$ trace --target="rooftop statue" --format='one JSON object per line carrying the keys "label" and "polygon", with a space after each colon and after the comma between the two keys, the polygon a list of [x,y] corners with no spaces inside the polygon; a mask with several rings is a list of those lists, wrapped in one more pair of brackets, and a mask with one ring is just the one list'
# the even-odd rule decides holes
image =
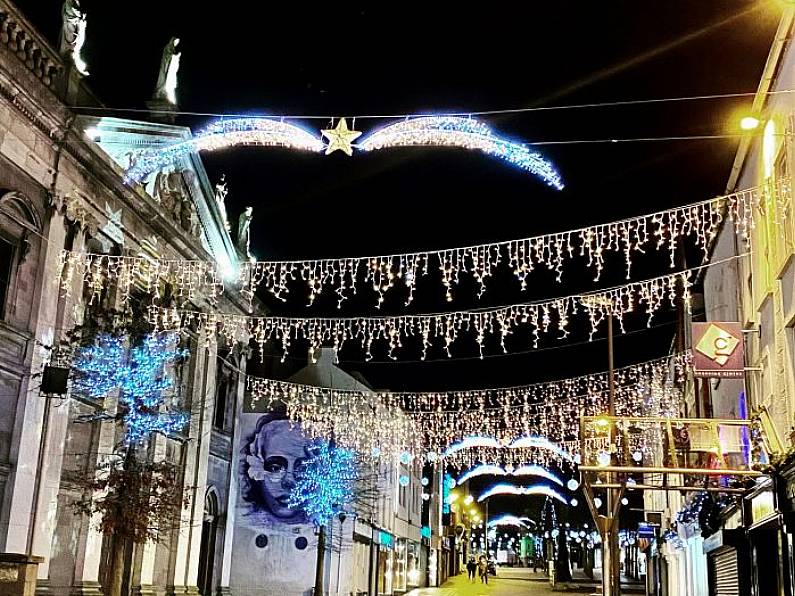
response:
{"label": "rooftop statue", "polygon": [[157,81],[154,93],[153,99],[165,101],[173,105],[177,105],[177,100],[176,93],[178,81],[177,76],[179,68],[181,53],[177,53],[176,49],[180,42],[179,38],[173,36],[164,49]]}

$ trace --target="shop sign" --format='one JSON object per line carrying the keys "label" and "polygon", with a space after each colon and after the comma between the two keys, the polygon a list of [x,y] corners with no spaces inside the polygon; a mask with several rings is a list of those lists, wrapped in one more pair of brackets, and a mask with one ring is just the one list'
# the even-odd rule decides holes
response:
{"label": "shop sign", "polygon": [[776,514],[773,491],[767,490],[753,497],[751,504],[752,514],[752,522],[756,523]]}
{"label": "shop sign", "polygon": [[431,539],[432,533],[431,528],[428,526],[423,526],[421,529],[421,537],[425,538],[429,540]]}
{"label": "shop sign", "polygon": [[711,552],[720,548],[724,545],[724,533],[722,530],[716,532],[704,540],[703,545],[703,552],[706,554]]}
{"label": "shop sign", "polygon": [[394,539],[393,535],[387,532],[383,531],[379,531],[379,543],[380,545],[390,549],[393,548],[394,543]]}
{"label": "shop sign", "polygon": [[657,529],[659,528],[659,524],[657,524],[646,522],[638,522],[637,536],[640,538],[655,538],[657,534]]}
{"label": "shop sign", "polygon": [[739,322],[701,322],[692,324],[693,352],[693,362],[694,376],[701,378],[744,378],[744,357],[742,328]]}

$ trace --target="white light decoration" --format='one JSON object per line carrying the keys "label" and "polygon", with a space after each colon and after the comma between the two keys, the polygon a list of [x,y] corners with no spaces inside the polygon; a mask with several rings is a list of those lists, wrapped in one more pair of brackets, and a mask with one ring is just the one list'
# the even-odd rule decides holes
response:
{"label": "white light decoration", "polygon": [[563,481],[556,475],[544,468],[538,465],[524,465],[517,468],[512,472],[512,475],[517,477],[530,476],[534,476],[546,479],[560,486],[563,486]]}
{"label": "white light decoration", "polygon": [[457,480],[458,485],[462,484],[470,479],[474,477],[485,475],[499,475],[504,476],[508,473],[500,466],[484,464],[484,465],[477,466],[469,470],[460,476]]}
{"label": "white light decoration", "polygon": [[636,462],[641,462],[643,458],[643,455],[641,451],[634,451],[632,455],[632,459]]}
{"label": "white light decoration", "polygon": [[539,177],[548,185],[560,191],[563,187],[563,182],[555,167],[539,153],[532,150],[526,145],[510,141],[498,136],[485,124],[474,119],[452,116],[430,116],[411,119],[388,125],[368,135],[357,144],[358,150],[371,151],[395,147],[424,146],[447,147],[456,147],[479,151],[504,160]]}
{"label": "white light decoration", "polygon": [[[754,188],[702,202],[619,221],[521,239],[463,247],[383,256],[343,257],[329,259],[241,262],[236,279],[230,282],[233,267],[220,272],[217,264],[170,260],[151,262],[141,258],[64,252],[61,261],[68,277],[81,275],[95,294],[112,281],[120,285],[123,299],[128,296],[131,273],[144,277],[148,291],[156,291],[161,277],[174,284],[178,295],[192,297],[197,293],[215,297],[223,292],[225,283],[238,287],[250,299],[260,286],[280,300],[287,300],[290,283],[299,280],[306,285],[309,305],[323,292],[335,293],[339,307],[348,296],[374,290],[377,305],[383,303],[387,293],[401,286],[407,304],[412,302],[418,278],[436,274],[448,301],[452,301],[456,287],[468,278],[476,283],[481,297],[498,268],[504,267],[511,271],[523,290],[527,287],[527,278],[536,268],[554,270],[557,281],[562,281],[565,267],[575,260],[582,260],[598,282],[611,254],[624,257],[627,280],[630,276],[633,255],[662,250],[669,254],[671,268],[675,265],[679,245],[694,246],[705,258],[723,220],[733,221],[735,231],[747,244],[753,224],[753,213],[761,204],[762,189]],[[234,132],[234,121],[227,121],[230,135],[245,135],[264,144],[302,143],[307,150],[320,151],[324,144],[301,129],[291,130]],[[226,135],[211,128],[208,135],[187,141],[169,151],[186,154],[193,150],[193,144],[224,146]],[[141,154],[135,167],[143,171],[158,170],[170,160],[153,149],[151,154]],[[781,183],[776,193],[789,196],[789,185]],[[284,123],[264,120],[274,127]],[[64,292],[69,288],[62,279]]]}
{"label": "white light decoration", "polygon": [[621,504],[625,506],[626,506],[629,504],[629,500],[625,497],[624,496],[621,500]]}
{"label": "white light decoration", "polygon": [[601,507],[602,505],[602,501],[599,497],[595,497],[593,501],[594,501],[594,505],[597,509]]}
{"label": "white light decoration", "polygon": [[[552,382],[506,388],[432,392],[369,392],[332,389],[248,376],[247,385],[252,408],[272,407],[278,403],[285,404],[291,419],[301,424],[312,437],[327,438],[334,433],[341,445],[368,454],[375,449],[385,457],[399,457],[404,451],[425,455],[425,460],[435,462],[441,453],[447,465],[468,469],[484,464],[498,464],[503,467],[481,469],[473,473],[505,471],[512,465],[514,472],[525,466],[571,465],[576,459],[580,446],[580,415],[594,415],[606,411],[609,399],[607,373],[596,373]],[[690,357],[689,353],[640,363],[615,370],[615,402],[617,415],[626,416],[653,415],[676,416],[681,399],[680,385],[685,379]]]}
{"label": "white light decoration", "polygon": [[576,498],[572,498],[570,501],[570,505],[573,507],[575,507],[578,505],[578,501]]}
{"label": "white light decoration", "polygon": [[611,457],[609,453],[602,451],[597,456],[597,462],[599,466],[606,467],[610,465],[611,461]]}
{"label": "white light decoration", "polygon": [[579,483],[576,479],[572,478],[573,479],[569,479],[567,483],[567,487],[570,491],[574,491],[578,489],[579,485]]}
{"label": "white light decoration", "polygon": [[147,176],[179,161],[194,153],[205,151],[214,151],[236,146],[252,146],[277,147],[314,152],[319,152],[325,150],[325,145],[319,137],[295,125],[276,119],[251,117],[247,118],[224,119],[215,122],[189,140],[152,148],[143,149],[134,156],[131,166],[125,174],[125,182],[130,183],[142,182]]}
{"label": "white light decoration", "polygon": [[308,342],[311,355],[329,341],[338,352],[351,340],[360,344],[368,361],[373,358],[373,343],[384,344],[391,359],[398,359],[397,352],[414,338],[419,338],[421,359],[425,361],[430,347],[440,346],[448,357],[452,357],[451,348],[456,341],[463,337],[476,342],[481,359],[485,356],[485,343],[488,336],[497,338],[502,353],[510,353],[505,341],[520,329],[528,329],[530,333],[527,347],[538,348],[542,334],[558,333],[558,339],[566,338],[571,317],[580,316],[589,322],[589,340],[604,326],[611,313],[618,322],[621,331],[625,333],[624,316],[630,313],[645,312],[649,326],[654,314],[666,304],[675,305],[678,297],[689,305],[692,269],[621,286],[605,291],[501,307],[423,315],[403,315],[380,317],[309,318],[305,317],[251,316],[156,307],[149,308],[149,321],[156,331],[175,331],[196,326],[205,344],[210,346],[219,334],[228,344],[254,341],[263,353],[271,341],[279,343],[284,359],[289,353],[291,344],[299,339]]}
{"label": "white light decoration", "polygon": [[521,518],[511,515],[506,514],[502,516],[492,519],[488,521],[488,527],[510,526],[514,526],[522,528],[527,528],[528,526]]}
{"label": "white light decoration", "polygon": [[527,487],[517,486],[506,484],[498,484],[489,488],[478,497],[477,501],[481,502],[495,495],[521,495],[530,496],[535,495],[542,496],[546,496],[557,500],[564,504],[568,503],[566,499],[553,489],[545,485],[535,485]]}

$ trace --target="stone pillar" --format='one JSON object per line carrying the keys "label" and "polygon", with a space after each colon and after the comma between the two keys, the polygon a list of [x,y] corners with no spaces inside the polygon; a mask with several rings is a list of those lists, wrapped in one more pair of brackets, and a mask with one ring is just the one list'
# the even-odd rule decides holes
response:
{"label": "stone pillar", "polygon": [[232,565],[232,557],[237,508],[238,489],[239,485],[237,475],[237,469],[238,447],[240,443],[240,417],[245,396],[245,375],[247,364],[247,354],[245,349],[239,358],[238,365],[239,370],[237,387],[235,394],[235,401],[232,444],[232,458],[230,465],[227,498],[225,509],[226,514],[224,536],[222,564],[220,579],[219,594],[226,595],[231,593],[230,589]]}
{"label": "stone pillar", "polygon": [[64,246],[65,234],[64,216],[52,210],[42,232],[47,241],[42,240],[39,256],[39,275],[34,300],[34,321],[33,329],[35,341],[31,341],[27,359],[27,368],[32,374],[25,377],[18,399],[11,446],[10,461],[15,462],[6,484],[0,524],[0,552],[15,553],[28,553],[32,537],[31,524],[43,523],[41,519],[34,521],[35,515],[33,505],[36,498],[39,467],[39,456],[44,428],[45,399],[40,395],[34,375],[42,371],[44,363],[49,356],[49,351],[40,349],[41,344],[50,345],[54,339],[59,293],[52,281],[58,279],[59,255]]}
{"label": "stone pillar", "polygon": [[[80,534],[85,534],[85,539],[79,541],[75,560],[74,583],[72,592],[73,596],[99,596],[103,593],[100,588],[100,565],[102,557],[103,534],[97,530],[101,521],[101,516],[96,514],[84,521],[83,530]],[[97,444],[96,463],[101,463],[103,459],[107,459],[115,451],[117,439],[115,421],[105,421],[100,424],[100,430]],[[105,409],[111,413],[115,413],[118,405],[118,396],[110,396],[106,398]],[[101,498],[101,493],[95,496]]]}
{"label": "stone pillar", "polygon": [[184,477],[185,488],[190,490],[189,504],[184,510],[177,538],[175,572],[173,583],[173,595],[198,594],[197,582],[207,476],[207,471],[211,430],[212,408],[206,407],[208,399],[214,401],[215,393],[216,359],[216,346],[206,349],[199,344],[191,351],[190,386],[190,406],[194,414],[191,418],[189,433],[190,441],[182,448],[186,450]]}
{"label": "stone pillar", "polygon": [[[40,482],[36,514],[37,524],[33,531],[33,552],[45,559],[38,566],[38,580],[46,580],[49,576],[49,567],[52,550],[53,536],[56,528],[58,509],[58,498],[69,419],[69,407],[48,407],[47,432],[44,443],[46,456],[42,461],[42,469],[39,474]],[[63,298],[57,317],[56,333],[59,340],[63,338],[68,327],[73,326],[72,315],[74,305],[82,301],[83,279],[75,279],[68,297]],[[85,247],[85,232],[78,229],[72,249],[81,252]]]}
{"label": "stone pillar", "polygon": [[[132,592],[138,596],[150,596],[158,593],[154,585],[154,577],[158,546],[156,542],[149,540],[142,547],[143,551],[141,559],[140,576],[139,584]],[[166,438],[159,434],[155,434],[154,437],[153,461],[162,461],[166,456]]]}
{"label": "stone pillar", "polygon": [[17,554],[0,554],[0,596],[34,596],[37,582],[37,566],[43,561],[42,557]]}

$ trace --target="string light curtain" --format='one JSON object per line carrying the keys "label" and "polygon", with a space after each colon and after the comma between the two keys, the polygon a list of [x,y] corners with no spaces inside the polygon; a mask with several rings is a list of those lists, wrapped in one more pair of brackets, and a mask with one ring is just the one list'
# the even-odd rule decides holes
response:
{"label": "string light curtain", "polygon": [[197,296],[218,297],[228,285],[237,289],[251,302],[260,286],[283,302],[288,298],[291,282],[298,280],[306,286],[309,305],[323,292],[336,294],[339,308],[347,297],[373,289],[377,306],[383,303],[387,294],[402,286],[407,305],[413,301],[418,280],[436,272],[447,301],[452,301],[457,287],[466,278],[473,280],[483,296],[498,267],[506,267],[524,290],[527,286],[527,279],[534,270],[544,268],[554,272],[557,280],[562,281],[566,267],[575,261],[583,261],[598,282],[610,255],[620,255],[624,259],[626,278],[630,279],[633,257],[651,251],[667,251],[673,268],[678,245],[686,242],[692,244],[706,257],[710,246],[724,220],[732,221],[737,234],[747,241],[753,224],[753,214],[765,189],[759,187],[684,206],[608,223],[521,239],[439,250],[378,256],[276,261],[241,262],[236,271],[223,269],[221,265],[212,262],[108,255],[63,251],[60,258],[62,291],[68,294],[76,277],[84,280],[91,293],[97,297],[110,282],[118,284],[122,300],[127,300],[136,285],[156,294],[163,280],[170,282],[178,296],[192,299]]}
{"label": "string light curtain", "polygon": [[[578,452],[579,416],[597,414],[607,410],[609,373],[603,372],[544,383],[503,388],[436,392],[370,392],[332,389],[248,376],[247,385],[252,407],[259,408],[285,404],[290,419],[300,424],[304,432],[313,437],[329,437],[332,433],[339,445],[376,457],[395,457],[407,453],[431,462],[441,458],[458,467],[470,467],[479,463],[498,463],[511,466],[530,464],[548,465],[553,462],[563,465],[572,460],[564,455]],[[620,415],[676,416],[681,398],[680,388],[689,367],[689,355],[682,354],[615,369],[616,412]],[[533,436],[545,437],[553,443],[567,448],[567,454],[525,447],[515,439]],[[448,447],[474,435],[491,437],[495,446],[453,450]]]}
{"label": "string light curtain", "polygon": [[530,346],[537,349],[542,335],[555,333],[559,339],[567,338],[570,319],[577,316],[588,321],[590,341],[610,315],[616,319],[623,333],[625,315],[638,312],[646,313],[648,326],[655,313],[666,304],[674,305],[677,297],[689,304],[692,273],[697,268],[592,293],[568,296],[530,303],[483,309],[430,314],[377,317],[318,318],[238,315],[153,306],[149,308],[149,322],[156,331],[195,328],[209,346],[219,335],[227,344],[254,341],[263,353],[270,342],[279,342],[285,360],[295,340],[308,342],[310,357],[324,345],[330,345],[339,351],[349,342],[358,342],[364,351],[366,360],[372,360],[373,344],[386,345],[389,357],[396,360],[400,349],[413,340],[419,341],[422,361],[433,346],[440,346],[448,357],[452,357],[451,347],[462,337],[472,338],[478,346],[480,357],[484,358],[487,337],[496,337],[503,353],[508,353],[506,339],[522,328],[530,331]]}

